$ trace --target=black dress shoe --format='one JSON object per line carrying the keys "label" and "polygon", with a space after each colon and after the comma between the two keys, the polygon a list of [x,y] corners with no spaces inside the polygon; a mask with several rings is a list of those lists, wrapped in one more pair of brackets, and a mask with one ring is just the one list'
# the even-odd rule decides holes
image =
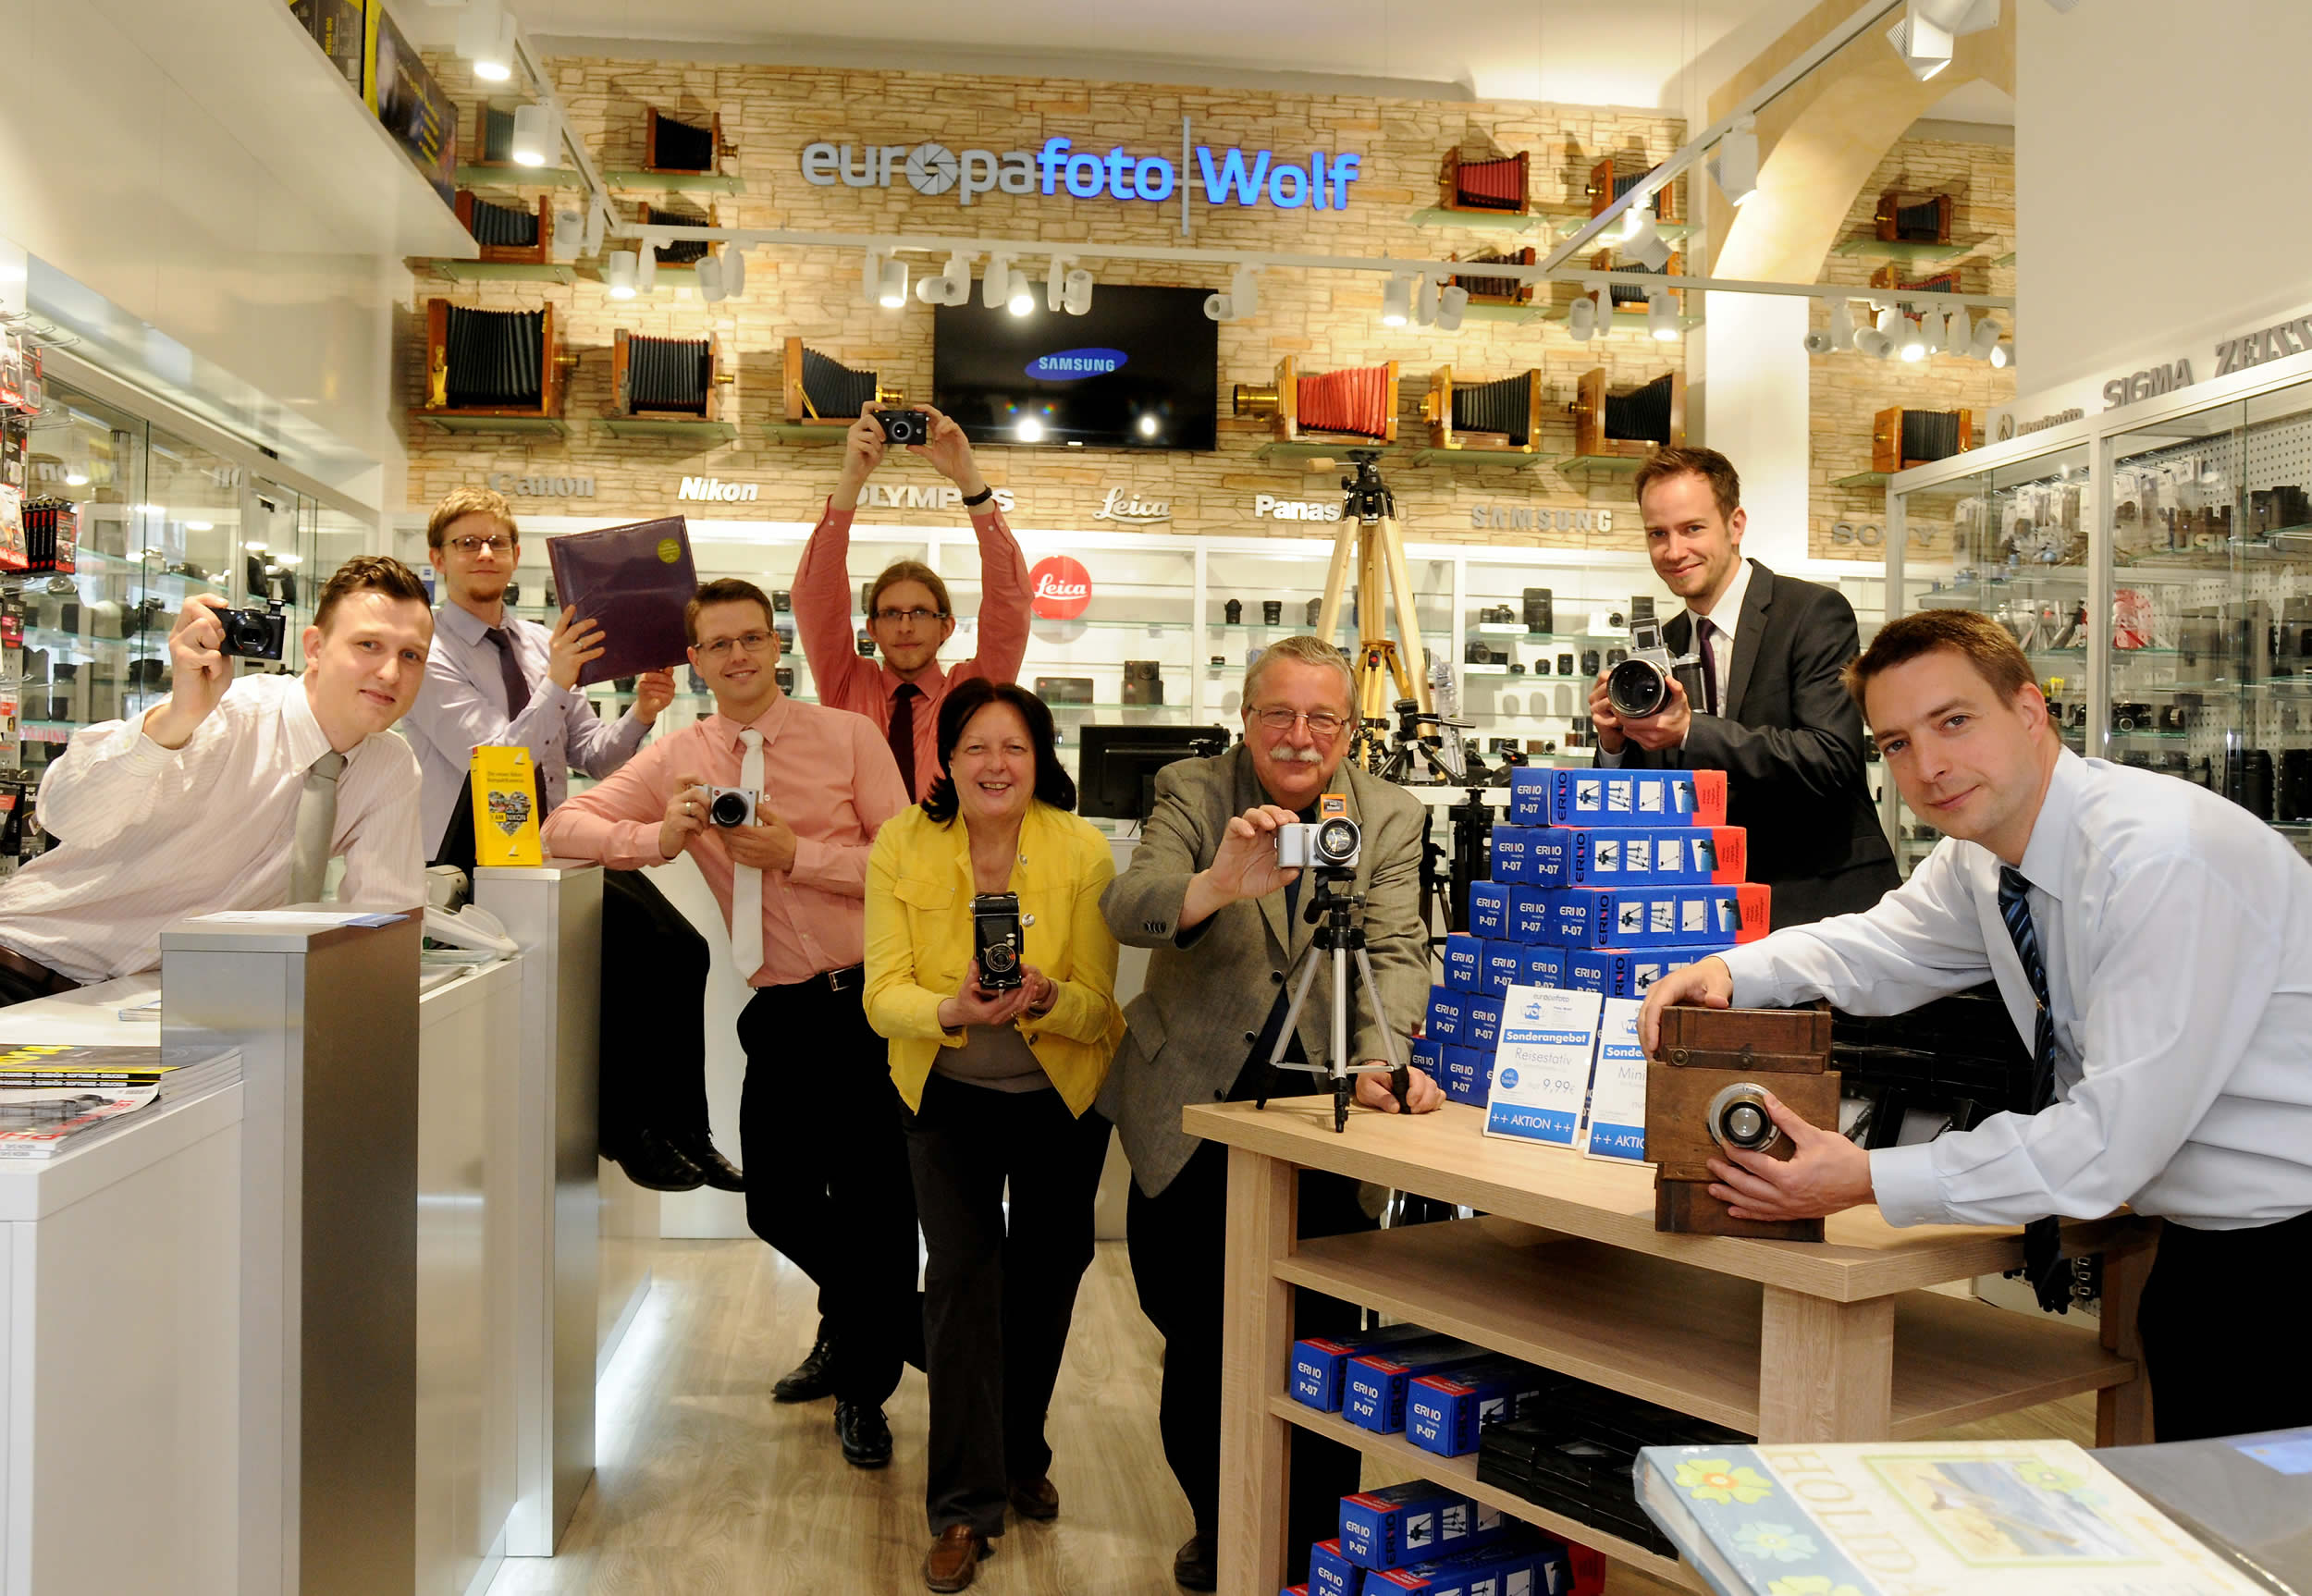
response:
{"label": "black dress shoe", "polygon": [[700,1169],[706,1185],[723,1191],[743,1192],[746,1189],[743,1172],[726,1160],[714,1146],[708,1135],[702,1134],[681,1140],[678,1145],[683,1154]]}
{"label": "black dress shoe", "polygon": [[684,1152],[658,1130],[646,1129],[635,1133],[630,1145],[616,1159],[631,1180],[639,1186],[661,1192],[684,1192],[695,1189],[706,1182],[706,1172]]}
{"label": "black dress shoe", "polygon": [[1182,1545],[1175,1554],[1173,1569],[1174,1580],[1182,1588],[1192,1591],[1212,1592],[1217,1587],[1216,1537],[1199,1533]]}
{"label": "black dress shoe", "polygon": [[803,1361],[774,1385],[772,1393],[774,1401],[783,1403],[816,1401],[833,1393],[832,1375],[834,1344],[826,1321],[822,1319],[812,1347]]}
{"label": "black dress shoe", "polygon": [[879,1468],[888,1465],[892,1455],[892,1437],[881,1408],[839,1401],[835,1412],[835,1427],[845,1461],[855,1467]]}

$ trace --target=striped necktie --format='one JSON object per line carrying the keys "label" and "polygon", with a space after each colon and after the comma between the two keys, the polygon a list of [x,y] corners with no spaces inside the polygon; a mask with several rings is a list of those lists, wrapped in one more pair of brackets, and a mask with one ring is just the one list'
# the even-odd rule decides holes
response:
{"label": "striped necktie", "polygon": [[[2028,882],[2019,870],[2004,865],[2000,867],[1998,906],[2022,964],[2036,1004],[2030,1111],[2035,1114],[2053,1103],[2057,1044],[2044,960],[2026,897]],[[2054,1216],[2046,1216],[2025,1225],[2023,1278],[2031,1284],[2044,1311],[2066,1312],[2072,1294],[2071,1273],[2060,1258],[2060,1223]]]}

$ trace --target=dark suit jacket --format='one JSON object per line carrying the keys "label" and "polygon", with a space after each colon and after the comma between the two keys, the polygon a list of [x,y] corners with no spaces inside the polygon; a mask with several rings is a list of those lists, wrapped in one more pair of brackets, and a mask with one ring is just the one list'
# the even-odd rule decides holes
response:
{"label": "dark suit jacket", "polygon": [[[1774,573],[1753,559],[1718,716],[1704,715],[1697,703],[1684,744],[1653,754],[1626,743],[1620,764],[1626,767],[1721,769],[1728,774],[1728,823],[1747,829],[1750,878],[1772,885],[1772,925],[1777,928],[1869,908],[1900,883],[1892,851],[1870,798],[1864,775],[1863,719],[1839,681],[1839,672],[1859,652],[1859,633],[1851,605],[1836,589]],[[1692,649],[1691,614],[1680,613],[1665,626],[1665,640],[1678,656]]]}

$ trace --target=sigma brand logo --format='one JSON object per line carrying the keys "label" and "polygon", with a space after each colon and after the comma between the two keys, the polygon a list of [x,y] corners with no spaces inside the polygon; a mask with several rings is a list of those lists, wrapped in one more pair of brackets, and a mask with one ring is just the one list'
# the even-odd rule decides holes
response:
{"label": "sigma brand logo", "polygon": [[1109,349],[1076,349],[1036,357],[1023,369],[1031,379],[1051,382],[1069,382],[1113,373],[1123,368],[1129,359],[1125,351]]}
{"label": "sigma brand logo", "polygon": [[677,500],[728,502],[750,502],[759,498],[759,485],[748,483],[725,482],[719,478],[685,476],[681,479]]}
{"label": "sigma brand logo", "polygon": [[[811,185],[889,189],[899,172],[916,191],[930,197],[953,192],[960,206],[970,206],[985,193],[1056,195],[1063,187],[1073,199],[1161,203],[1173,197],[1184,180],[1172,160],[1162,155],[1135,155],[1119,143],[1103,153],[1074,150],[1069,137],[1054,135],[1038,150],[951,149],[934,141],[914,145],[813,141],[800,152],[801,176]],[[1280,209],[1346,209],[1348,186],[1359,178],[1361,155],[1312,151],[1305,164],[1281,159],[1269,151],[1197,146],[1194,168],[1208,203],[1251,206],[1264,203]]]}
{"label": "sigma brand logo", "polygon": [[505,473],[490,473],[486,478],[486,485],[492,491],[521,497],[592,497],[596,491],[596,482],[592,476],[518,476]]}

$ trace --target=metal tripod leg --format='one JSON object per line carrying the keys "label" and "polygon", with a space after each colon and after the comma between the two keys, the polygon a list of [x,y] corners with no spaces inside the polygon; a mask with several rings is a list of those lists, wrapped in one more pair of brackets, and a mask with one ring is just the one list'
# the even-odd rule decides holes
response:
{"label": "metal tripod leg", "polygon": [[1331,1082],[1334,1096],[1336,1134],[1344,1133],[1354,1077],[1350,1068],[1350,1037],[1347,1019],[1350,1010],[1349,974],[1347,950],[1337,939],[1332,947],[1333,971],[1333,1010],[1331,1017]]}
{"label": "metal tripod leg", "polygon": [[1399,1057],[1397,1039],[1382,1009],[1380,990],[1374,979],[1367,950],[1360,946],[1356,949],[1357,966],[1365,988],[1372,995],[1386,1059],[1390,1066],[1390,1085],[1402,1111],[1409,1113],[1409,1074],[1408,1061]]}
{"label": "metal tripod leg", "polygon": [[1264,1110],[1280,1066],[1296,1033],[1297,1023],[1318,967],[1316,947],[1313,943],[1304,952],[1294,991],[1264,1072],[1255,1107]]}

